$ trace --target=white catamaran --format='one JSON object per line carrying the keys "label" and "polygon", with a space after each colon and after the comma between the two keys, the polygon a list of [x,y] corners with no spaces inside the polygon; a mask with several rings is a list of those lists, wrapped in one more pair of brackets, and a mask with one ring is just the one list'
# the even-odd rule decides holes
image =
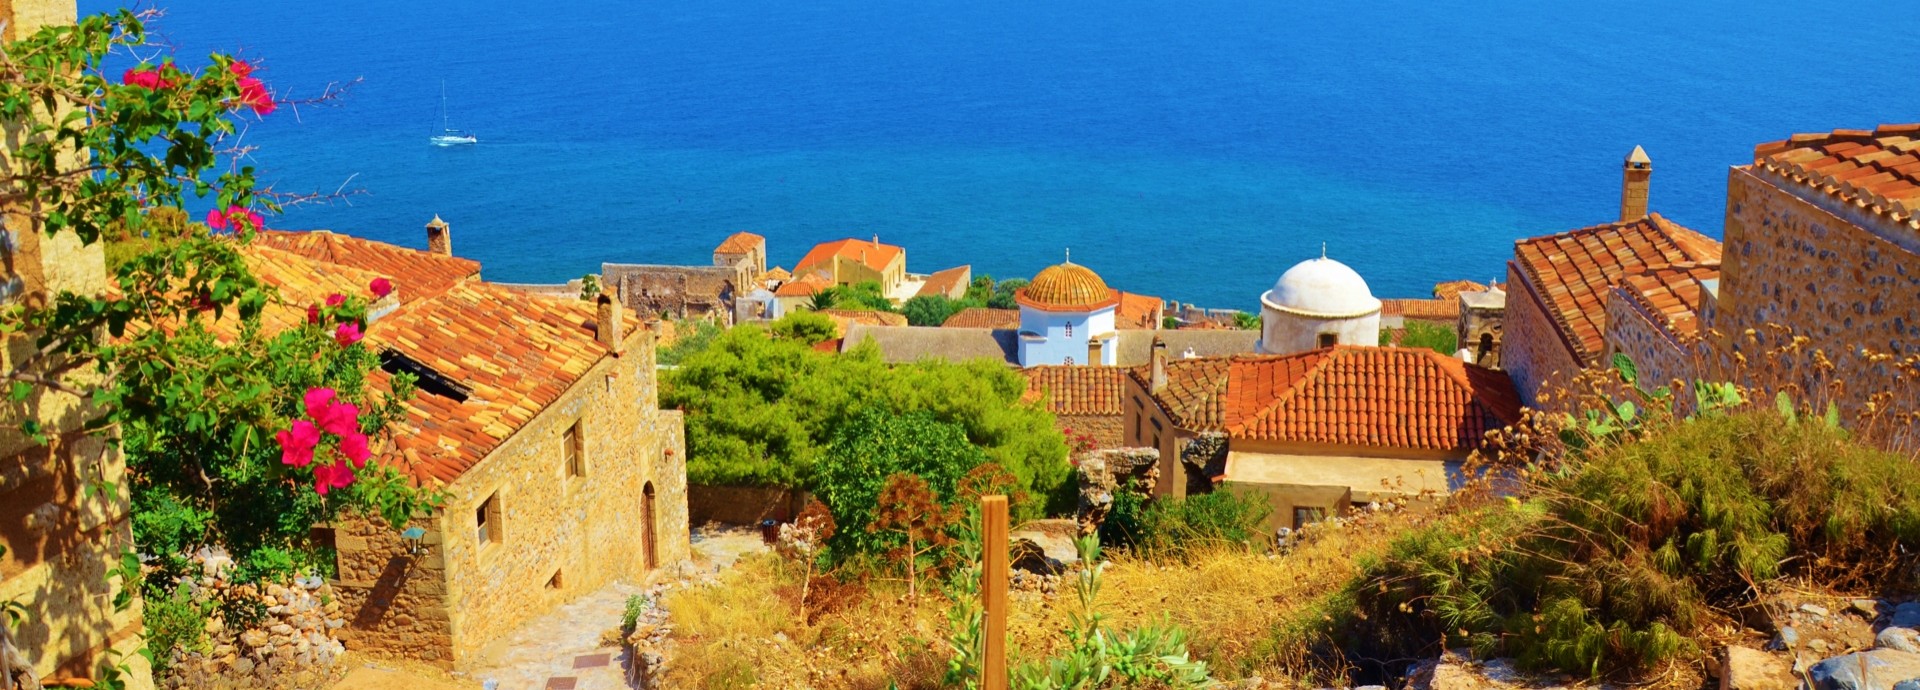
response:
{"label": "white catamaran", "polygon": [[477,143],[477,138],[470,133],[463,130],[451,128],[448,123],[447,112],[447,102],[444,81],[442,81],[442,127],[441,132],[429,138],[432,145],[445,147],[449,146],[468,145]]}

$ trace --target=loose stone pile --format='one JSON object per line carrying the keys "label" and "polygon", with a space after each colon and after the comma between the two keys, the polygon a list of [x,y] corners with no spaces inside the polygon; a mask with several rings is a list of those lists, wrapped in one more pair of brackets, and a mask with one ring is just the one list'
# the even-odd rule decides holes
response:
{"label": "loose stone pile", "polygon": [[345,671],[337,663],[344,649],[333,633],[344,625],[339,604],[320,578],[303,578],[289,585],[272,583],[261,586],[228,584],[225,575],[231,564],[222,557],[201,558],[202,575],[184,582],[194,601],[204,604],[216,600],[258,600],[266,612],[258,624],[246,629],[230,629],[219,615],[210,616],[206,626],[211,652],[172,651],[168,671],[160,683],[167,688],[310,688],[330,683]]}

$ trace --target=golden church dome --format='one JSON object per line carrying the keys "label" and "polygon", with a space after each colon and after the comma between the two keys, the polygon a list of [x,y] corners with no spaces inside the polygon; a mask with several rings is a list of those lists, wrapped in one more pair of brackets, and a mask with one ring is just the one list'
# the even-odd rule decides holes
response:
{"label": "golden church dome", "polygon": [[1015,299],[1021,305],[1045,311],[1090,311],[1116,305],[1119,299],[1119,292],[1109,288],[1097,274],[1083,266],[1069,262],[1048,267],[1039,272],[1027,286],[1016,290]]}

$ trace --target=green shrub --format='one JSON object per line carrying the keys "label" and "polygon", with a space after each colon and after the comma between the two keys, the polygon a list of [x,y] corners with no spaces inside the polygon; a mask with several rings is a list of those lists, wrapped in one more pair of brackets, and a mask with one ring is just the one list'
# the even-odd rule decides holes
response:
{"label": "green shrub", "polygon": [[636,629],[639,618],[651,604],[651,599],[643,595],[631,595],[626,600],[620,628],[623,636],[631,635]]}
{"label": "green shrub", "polygon": [[770,330],[777,337],[794,340],[810,346],[838,337],[838,328],[833,319],[825,315],[808,311],[795,311],[772,323]]}
{"label": "green shrub", "polygon": [[658,350],[656,360],[659,365],[677,365],[690,356],[705,350],[725,331],[720,326],[706,319],[693,319],[676,322],[675,327],[677,337],[672,343]]}
{"label": "green shrub", "polygon": [[151,660],[157,676],[164,673],[176,648],[184,652],[211,652],[211,647],[205,631],[209,609],[193,600],[185,587],[176,587],[169,591],[150,591],[144,603],[143,616],[147,648],[152,651]]}
{"label": "green shrub", "polygon": [[1219,490],[1180,498],[1171,497],[1147,500],[1140,491],[1116,491],[1114,506],[1100,529],[1102,541],[1130,547],[1138,554],[1150,558],[1179,558],[1200,549],[1223,546],[1263,545],[1266,541],[1264,524],[1271,511],[1271,505],[1260,495]]}
{"label": "green shrub", "polygon": [[1430,657],[1443,647],[1470,646],[1483,654],[1513,656],[1527,666],[1595,676],[1635,676],[1702,651],[1692,642],[1711,608],[1730,609],[1749,600],[1753,584],[1791,575],[1831,586],[1866,587],[1889,585],[1913,562],[1914,546],[1920,546],[1920,469],[1903,457],[1857,445],[1832,425],[1794,422],[1768,409],[1671,421],[1640,429],[1638,438],[1589,447],[1563,468],[1537,475],[1519,497],[1475,502],[1399,539],[1348,588],[1360,614],[1335,625],[1357,658]]}
{"label": "green shrub", "polygon": [[[1408,348],[1425,348],[1437,351],[1445,355],[1451,356],[1458,352],[1458,337],[1453,328],[1417,321],[1407,321],[1399,345]],[[1383,341],[1387,335],[1383,332]]]}
{"label": "green shrub", "polygon": [[832,557],[840,560],[855,554],[878,555],[898,545],[899,534],[869,530],[880,507],[878,500],[889,476],[902,472],[921,478],[943,505],[955,499],[960,478],[976,467],[989,462],[987,454],[969,442],[962,427],[940,422],[927,412],[898,415],[871,408],[853,418],[838,431],[818,472],[815,493],[830,510],[837,529],[829,541]]}

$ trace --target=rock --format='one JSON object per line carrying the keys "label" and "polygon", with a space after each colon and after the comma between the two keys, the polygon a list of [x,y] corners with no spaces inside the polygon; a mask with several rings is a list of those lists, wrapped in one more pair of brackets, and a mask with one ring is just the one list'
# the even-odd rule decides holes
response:
{"label": "rock", "polygon": [[1800,611],[1816,616],[1823,617],[1830,615],[1830,610],[1824,607],[1809,603],[1807,604],[1802,604],[1799,608]]}
{"label": "rock", "polygon": [[1807,649],[1818,654],[1825,654],[1829,648],[1829,643],[1824,639],[1817,639],[1817,638],[1808,642]]}
{"label": "rock", "polygon": [[1799,685],[1787,662],[1775,656],[1761,651],[1739,646],[1728,646],[1723,651],[1719,673],[1720,690],[1792,690]]}
{"label": "rock", "polygon": [[1879,614],[1880,604],[1877,600],[1871,599],[1854,599],[1850,601],[1849,608],[1853,611],[1862,615],[1869,620],[1877,618]]}
{"label": "rock", "polygon": [[1892,649],[1909,653],[1920,654],[1920,632],[1910,628],[1896,627],[1889,627],[1882,630],[1875,638],[1875,648]]}
{"label": "rock", "polygon": [[1897,627],[1915,629],[1920,629],[1920,603],[1912,602],[1908,602],[1897,605],[1889,623],[1890,627]]}
{"label": "rock", "polygon": [[1827,659],[1814,664],[1808,670],[1809,684],[1815,690],[1890,690],[1898,682],[1920,678],[1920,655],[1892,649],[1878,649],[1866,652],[1857,652]]}
{"label": "rock", "polygon": [[265,631],[257,630],[247,630],[240,635],[240,639],[243,645],[252,648],[256,648],[264,646],[268,641],[268,636]]}
{"label": "rock", "polygon": [[245,658],[240,658],[235,661],[231,668],[237,675],[249,675],[255,670],[255,664],[252,660]]}
{"label": "rock", "polygon": [[1780,630],[1779,636],[1776,641],[1777,649],[1790,650],[1799,647],[1800,643],[1799,635],[1797,630],[1791,626],[1783,626]]}

